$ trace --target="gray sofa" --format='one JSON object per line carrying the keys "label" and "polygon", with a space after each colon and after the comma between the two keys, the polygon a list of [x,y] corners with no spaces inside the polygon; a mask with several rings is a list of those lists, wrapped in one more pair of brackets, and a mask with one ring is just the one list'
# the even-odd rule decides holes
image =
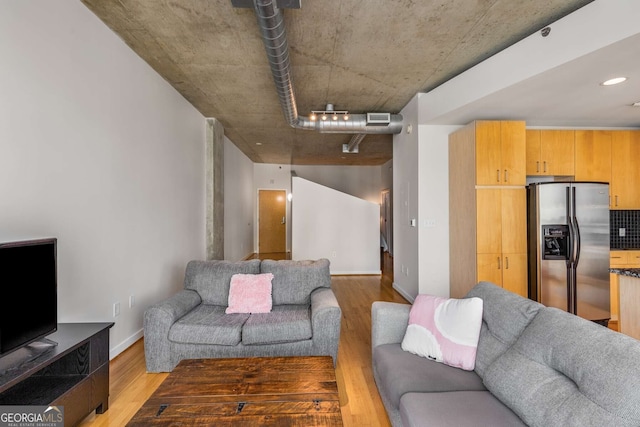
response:
{"label": "gray sofa", "polygon": [[403,351],[401,345],[407,325],[411,305],[376,301],[372,306],[372,352],[374,377],[385,408],[393,426],[534,426],[627,427],[640,426],[640,342],[634,339],[560,310],[547,307],[507,291],[491,283],[481,281],[466,296],[483,298],[483,318],[474,371],[461,370]]}
{"label": "gray sofa", "polygon": [[[312,355],[330,355],[336,363],[341,321],[341,311],[331,287],[331,280],[328,259],[310,261],[299,261],[249,260],[236,262],[226,261],[190,261],[186,268],[184,289],[167,299],[151,306],[144,312],[144,346],[147,372],[169,372],[183,359],[200,358]],[[271,313],[251,314],[226,314],[231,278],[235,273],[248,274],[272,273],[272,309]]]}

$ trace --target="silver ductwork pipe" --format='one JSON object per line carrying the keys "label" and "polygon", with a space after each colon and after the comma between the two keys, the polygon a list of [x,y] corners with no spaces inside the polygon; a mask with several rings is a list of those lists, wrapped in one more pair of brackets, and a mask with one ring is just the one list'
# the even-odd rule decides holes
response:
{"label": "silver ductwork pipe", "polygon": [[284,22],[282,14],[276,4],[275,0],[254,0],[254,7],[279,100],[286,120],[289,125],[297,129],[313,130],[323,133],[389,134],[396,134],[402,131],[402,116],[398,114],[391,114],[389,123],[382,125],[378,124],[372,125],[368,123],[366,114],[351,114],[349,120],[312,120],[308,117],[298,115],[288,50],[288,44]]}

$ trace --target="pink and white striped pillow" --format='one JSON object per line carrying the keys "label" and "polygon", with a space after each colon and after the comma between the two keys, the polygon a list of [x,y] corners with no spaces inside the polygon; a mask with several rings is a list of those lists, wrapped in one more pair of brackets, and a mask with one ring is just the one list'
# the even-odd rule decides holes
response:
{"label": "pink and white striped pillow", "polygon": [[228,314],[235,313],[269,313],[272,309],[272,280],[274,276],[271,272],[261,274],[234,274],[231,278],[228,302],[228,306],[224,312]]}
{"label": "pink and white striped pillow", "polygon": [[410,311],[409,323],[401,345],[403,350],[428,358],[447,365],[465,370],[473,370],[475,366],[476,351],[482,322],[483,302],[480,298],[451,299],[422,294],[418,294]]}

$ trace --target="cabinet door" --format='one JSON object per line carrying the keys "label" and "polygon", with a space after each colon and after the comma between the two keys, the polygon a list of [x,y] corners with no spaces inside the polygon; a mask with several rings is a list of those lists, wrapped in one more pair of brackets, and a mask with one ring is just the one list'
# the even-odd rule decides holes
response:
{"label": "cabinet door", "polygon": [[612,209],[640,209],[640,167],[636,164],[640,158],[640,131],[612,131],[611,151],[612,155],[612,168],[611,185]]}
{"label": "cabinet door", "polygon": [[477,240],[476,252],[480,254],[500,254],[502,251],[502,189],[498,188],[478,188],[476,191],[476,242]]}
{"label": "cabinet door", "polygon": [[488,281],[502,287],[502,261],[501,254],[497,253],[492,254],[477,254],[477,281]]}
{"label": "cabinet door", "polygon": [[530,176],[536,176],[542,174],[540,152],[541,148],[540,135],[540,130],[526,129],[526,174]]}
{"label": "cabinet door", "polygon": [[574,165],[575,165],[574,146],[575,132],[572,130],[541,130],[540,137],[541,152],[540,157],[542,165],[542,174],[552,176],[573,176],[575,172]]}
{"label": "cabinet door", "polygon": [[611,182],[612,159],[611,154],[611,146],[612,132],[603,130],[575,130],[575,181],[584,181]]}
{"label": "cabinet door", "polygon": [[475,128],[476,134],[475,151],[476,149],[476,185],[500,185],[502,181],[500,126],[500,121],[478,121]]}
{"label": "cabinet door", "polygon": [[507,290],[515,293],[524,297],[528,297],[528,275],[527,254],[525,253],[509,254],[507,253],[503,255],[502,287]]}
{"label": "cabinet door", "polygon": [[526,127],[524,121],[500,121],[501,141],[501,156],[502,176],[501,185],[518,186],[526,184]]}
{"label": "cabinet door", "polygon": [[526,226],[527,222],[526,209],[526,190],[523,188],[515,188],[509,189],[505,188],[500,191],[501,227],[501,253],[526,253],[527,249],[527,230]]}

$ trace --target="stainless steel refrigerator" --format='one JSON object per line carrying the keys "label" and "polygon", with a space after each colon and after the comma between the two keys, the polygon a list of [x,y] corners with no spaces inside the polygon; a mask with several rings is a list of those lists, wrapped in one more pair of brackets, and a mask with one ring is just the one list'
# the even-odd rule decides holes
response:
{"label": "stainless steel refrigerator", "polygon": [[609,252],[610,248],[609,227],[609,187],[608,183],[584,182],[545,182],[527,185],[528,233],[529,297],[545,305],[558,308],[605,325],[610,318]]}

